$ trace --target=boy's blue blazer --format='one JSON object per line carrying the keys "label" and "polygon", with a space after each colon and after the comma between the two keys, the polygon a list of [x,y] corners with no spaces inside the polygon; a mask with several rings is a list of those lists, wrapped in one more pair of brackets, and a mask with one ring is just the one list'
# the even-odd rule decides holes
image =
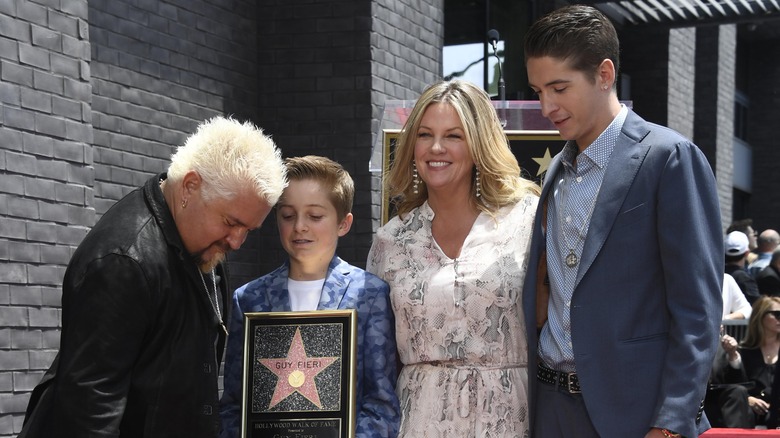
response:
{"label": "boy's blue blazer", "polygon": [[[389,287],[383,280],[334,256],[330,263],[317,310],[340,309],[356,309],[358,318],[357,343],[357,432],[356,437],[396,437],[400,420],[399,403],[394,391],[396,376],[396,345],[394,331],[394,318],[389,298]],[[222,423],[220,438],[234,438],[238,436],[241,416],[243,346],[244,342],[244,312],[291,311],[287,285],[289,262],[268,274],[250,282],[235,291],[225,360],[224,387],[220,411]]]}

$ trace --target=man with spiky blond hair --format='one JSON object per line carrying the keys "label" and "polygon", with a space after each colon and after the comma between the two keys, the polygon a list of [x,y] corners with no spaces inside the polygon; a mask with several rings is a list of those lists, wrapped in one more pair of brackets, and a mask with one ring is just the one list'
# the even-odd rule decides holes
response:
{"label": "man with spiky blond hair", "polygon": [[168,172],[152,177],[144,186],[128,194],[104,214],[76,250],[63,279],[61,346],[54,362],[32,394],[20,437],[217,437],[219,427],[218,402],[218,372],[226,335],[224,323],[226,282],[222,261],[229,250],[238,250],[251,230],[260,226],[286,186],[285,169],[275,143],[256,126],[217,116],[206,122],[173,154]]}

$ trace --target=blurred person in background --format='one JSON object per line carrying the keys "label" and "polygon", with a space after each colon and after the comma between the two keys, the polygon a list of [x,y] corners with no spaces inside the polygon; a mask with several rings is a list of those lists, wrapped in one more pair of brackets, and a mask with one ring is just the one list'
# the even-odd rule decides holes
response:
{"label": "blurred person in background", "polygon": [[[780,297],[761,297],[754,303],[746,336],[740,344],[731,336],[724,334],[721,340],[722,347],[726,355],[727,363],[718,373],[722,375],[721,382],[741,385],[744,390],[732,392],[731,397],[747,399],[747,404],[752,414],[745,423],[736,427],[752,428],[756,425],[766,425],[770,415],[773,386],[780,347]],[[723,404],[730,403],[724,399]]]}
{"label": "blurred person in background", "polygon": [[749,238],[743,232],[737,231],[732,231],[727,235],[724,243],[725,247],[725,272],[733,277],[742,291],[749,303],[754,304],[756,300],[761,296],[756,281],[746,269],[748,253],[751,254],[749,250]]}
{"label": "blurred person in background", "polygon": [[758,236],[757,241],[757,247],[755,251],[757,257],[754,261],[750,262],[747,268],[748,272],[755,278],[762,269],[769,265],[773,253],[780,243],[780,234],[776,231],[772,229],[763,230]]}

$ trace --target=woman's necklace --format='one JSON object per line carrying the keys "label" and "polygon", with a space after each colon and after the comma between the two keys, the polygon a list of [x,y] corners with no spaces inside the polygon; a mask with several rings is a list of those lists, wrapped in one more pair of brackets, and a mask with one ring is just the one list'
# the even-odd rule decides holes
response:
{"label": "woman's necklace", "polygon": [[556,213],[559,225],[559,231],[563,236],[563,242],[568,248],[568,253],[564,258],[564,262],[567,267],[572,268],[576,267],[579,263],[579,259],[574,250],[577,245],[578,240],[585,241],[585,229],[588,225],[593,214],[600,189],[594,194],[589,210],[580,227],[577,231],[577,238],[573,244],[570,244],[564,228],[564,221],[565,209],[567,204],[569,188],[565,176],[563,182],[559,185],[561,193]]}
{"label": "woman's necklace", "polygon": [[198,270],[204,287],[207,293],[209,301],[219,320],[221,328],[226,335],[228,334],[220,311],[216,280],[214,268],[210,272],[210,274],[213,286],[213,295],[209,290],[206,284],[204,276],[202,271]]}
{"label": "woman's necklace", "polygon": [[780,347],[780,342],[776,341],[770,341],[762,344],[760,347],[763,359],[765,364],[769,365],[773,365],[777,362],[778,354]]}

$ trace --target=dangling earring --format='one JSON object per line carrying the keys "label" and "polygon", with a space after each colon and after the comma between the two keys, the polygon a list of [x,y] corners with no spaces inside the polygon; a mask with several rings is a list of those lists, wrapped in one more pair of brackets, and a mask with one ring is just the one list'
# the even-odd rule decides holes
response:
{"label": "dangling earring", "polygon": [[418,186],[419,184],[418,172],[417,171],[416,164],[413,160],[412,164],[413,170],[413,193],[415,194],[419,194]]}
{"label": "dangling earring", "polygon": [[480,172],[478,168],[476,168],[475,176],[476,196],[477,198],[481,197],[481,189]]}
{"label": "dangling earring", "polygon": [[181,205],[182,209],[186,208],[187,202],[187,200],[186,199],[182,199]]}

